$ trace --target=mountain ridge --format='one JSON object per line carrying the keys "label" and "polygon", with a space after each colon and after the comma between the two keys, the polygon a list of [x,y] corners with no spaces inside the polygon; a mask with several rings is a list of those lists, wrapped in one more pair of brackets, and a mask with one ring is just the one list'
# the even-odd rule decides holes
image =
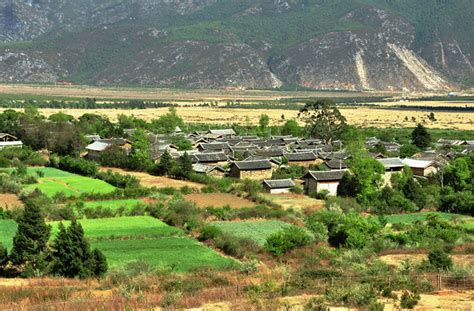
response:
{"label": "mountain ridge", "polygon": [[474,85],[474,38],[470,34],[474,28],[474,23],[470,17],[474,11],[474,2],[467,0],[420,0],[415,2],[406,0],[256,0],[252,1],[208,0],[99,0],[8,0],[0,10],[0,82],[50,83],[60,80],[99,85],[130,85],[199,88],[242,88],[267,89],[295,85],[316,89],[381,90],[448,90]]}

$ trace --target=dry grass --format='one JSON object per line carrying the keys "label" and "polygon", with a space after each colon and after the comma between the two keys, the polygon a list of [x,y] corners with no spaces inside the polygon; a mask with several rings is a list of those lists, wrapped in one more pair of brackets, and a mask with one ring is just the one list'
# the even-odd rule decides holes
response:
{"label": "dry grass", "polygon": [[221,193],[203,193],[199,194],[190,194],[185,196],[186,199],[194,203],[197,207],[202,208],[211,207],[220,207],[229,206],[232,208],[238,208],[253,207],[256,205],[253,202],[236,196],[231,194]]}
{"label": "dry grass", "polygon": [[[246,124],[247,120],[253,125],[257,125],[262,114],[266,114],[270,117],[272,125],[281,125],[285,121],[280,117],[284,116],[286,121],[288,119],[293,119],[297,117],[298,111],[294,110],[266,109],[231,109],[211,107],[178,107],[177,110],[179,115],[183,118],[185,122],[196,123],[223,124],[238,124],[242,125]],[[391,110],[373,107],[350,107],[341,109],[342,114],[346,117],[349,123],[357,126],[366,127],[377,127],[381,128],[394,127],[414,127],[417,123],[427,119],[428,112],[424,111],[402,110]],[[138,118],[149,121],[169,112],[167,108],[157,108],[155,109],[133,110],[111,109],[61,109],[62,112],[72,115],[77,118],[86,113],[94,113],[107,116],[114,122],[120,114],[129,115],[133,115]],[[436,122],[427,121],[425,125],[429,128],[468,130],[474,129],[474,113],[462,112],[435,112]],[[41,113],[47,116],[58,112],[58,109],[40,109]],[[0,109],[1,112],[6,109]],[[415,117],[415,121],[411,120]]]}
{"label": "dry grass", "polygon": [[11,209],[18,207],[23,207],[23,204],[15,194],[1,194],[0,192],[0,208]]}
{"label": "dry grass", "polygon": [[264,196],[265,198],[272,201],[280,206],[285,209],[291,208],[299,211],[306,210],[314,211],[322,209],[324,206],[324,200],[317,200],[301,194],[289,193],[284,194],[276,194],[278,195],[266,194]]}
{"label": "dry grass", "polygon": [[[385,255],[378,257],[383,261],[389,265],[398,266],[406,260],[408,260],[415,264],[418,264],[422,262],[422,260],[426,259],[427,255],[425,254],[392,254],[390,255]],[[474,262],[474,254],[453,254],[451,256],[455,265],[465,266],[468,265],[472,265]]]}
{"label": "dry grass", "polygon": [[140,181],[140,185],[147,187],[165,188],[167,187],[180,188],[186,186],[195,189],[199,190],[204,187],[202,184],[186,181],[172,179],[167,177],[159,176],[154,176],[147,173],[141,172],[137,172],[127,171],[122,169],[116,168],[112,168],[102,167],[100,168],[102,171],[111,170],[116,173],[131,175],[137,177]]}

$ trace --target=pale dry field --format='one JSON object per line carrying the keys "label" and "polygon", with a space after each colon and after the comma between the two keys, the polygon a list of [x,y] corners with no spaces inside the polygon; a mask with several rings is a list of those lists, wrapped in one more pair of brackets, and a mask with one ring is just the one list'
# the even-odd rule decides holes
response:
{"label": "pale dry field", "polygon": [[[462,112],[435,112],[437,122],[432,122],[427,120],[427,111],[399,110],[394,110],[366,107],[341,108],[341,112],[347,119],[349,124],[364,127],[377,127],[381,128],[388,127],[413,127],[419,122],[426,120],[426,126],[430,128],[469,130],[474,130],[474,113]],[[257,125],[261,115],[266,114],[270,117],[272,125],[279,125],[283,124],[285,120],[297,118],[298,110],[262,109],[237,109],[210,107],[178,107],[177,112],[183,118],[185,122],[194,123],[225,124],[235,124],[244,125],[248,122],[253,125]],[[77,118],[86,113],[94,113],[107,116],[114,122],[120,114],[129,115],[133,115],[138,118],[149,121],[158,117],[168,112],[168,108],[157,108],[155,109],[132,110],[116,109],[40,109],[41,113],[48,116],[59,111],[72,115]],[[411,120],[414,116],[415,122]],[[0,109],[1,112],[6,109]]]}
{"label": "pale dry field", "polygon": [[287,98],[330,97],[342,97],[389,96],[393,96],[393,93],[385,92],[329,92],[331,91],[312,92],[300,91],[296,92],[288,91],[256,90],[234,90],[230,89],[214,90],[205,89],[199,90],[182,90],[162,88],[133,88],[111,87],[73,86],[53,86],[17,84],[0,84],[0,94],[29,95],[36,95],[58,97],[81,98],[116,99],[137,99],[163,101],[171,101],[175,100],[184,101],[204,101],[251,100],[277,100]]}
{"label": "pale dry field", "polygon": [[223,193],[197,193],[191,194],[185,196],[186,200],[193,202],[196,206],[200,208],[213,207],[222,207],[229,206],[232,208],[240,208],[253,207],[256,205],[253,202],[236,196],[231,194]]}
{"label": "pale dry field", "polygon": [[15,194],[0,194],[0,208],[10,209],[18,207],[23,207],[23,204]]}

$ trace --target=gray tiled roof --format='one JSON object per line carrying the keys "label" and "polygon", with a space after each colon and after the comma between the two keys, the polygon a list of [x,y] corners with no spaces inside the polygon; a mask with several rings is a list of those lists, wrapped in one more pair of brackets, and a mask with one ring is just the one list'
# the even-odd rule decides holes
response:
{"label": "gray tiled roof", "polygon": [[404,167],[404,165],[401,159],[399,158],[386,158],[384,159],[376,159],[387,169]]}
{"label": "gray tiled roof", "polygon": [[311,178],[315,179],[317,181],[337,181],[341,180],[344,175],[347,171],[348,170],[334,170],[330,171],[309,171],[304,177],[304,179]]}
{"label": "gray tiled roof", "polygon": [[333,169],[344,169],[349,167],[347,163],[343,160],[339,159],[332,159],[330,160],[325,162],[325,164],[328,168]]}
{"label": "gray tiled roof", "polygon": [[290,188],[295,186],[295,183],[290,179],[281,179],[277,180],[265,180],[264,179],[263,184],[267,185],[270,189],[277,189],[286,188]]}
{"label": "gray tiled roof", "polygon": [[228,159],[227,155],[225,153],[221,152],[216,152],[214,153],[196,153],[192,155],[192,158],[193,162],[220,162],[227,161]]}
{"label": "gray tiled roof", "polygon": [[243,170],[260,170],[271,169],[272,165],[270,161],[266,159],[265,160],[261,160],[243,161],[237,161],[233,162],[233,166],[234,164],[238,169]]}
{"label": "gray tiled roof", "polygon": [[296,153],[284,153],[284,155],[288,160],[289,161],[313,161],[317,159],[317,156],[312,152],[298,152]]}

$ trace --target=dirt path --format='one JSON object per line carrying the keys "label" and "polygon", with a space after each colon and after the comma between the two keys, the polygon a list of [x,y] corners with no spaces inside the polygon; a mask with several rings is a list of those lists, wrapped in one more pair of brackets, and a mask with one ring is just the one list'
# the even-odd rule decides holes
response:
{"label": "dirt path", "polygon": [[198,190],[203,189],[204,185],[192,182],[187,181],[177,180],[171,178],[160,176],[154,176],[147,173],[141,172],[136,172],[128,171],[121,169],[117,168],[113,168],[101,167],[100,170],[103,171],[111,170],[117,173],[131,175],[137,177],[140,181],[140,185],[147,187],[152,187],[163,188],[167,187],[180,188],[186,186]]}

